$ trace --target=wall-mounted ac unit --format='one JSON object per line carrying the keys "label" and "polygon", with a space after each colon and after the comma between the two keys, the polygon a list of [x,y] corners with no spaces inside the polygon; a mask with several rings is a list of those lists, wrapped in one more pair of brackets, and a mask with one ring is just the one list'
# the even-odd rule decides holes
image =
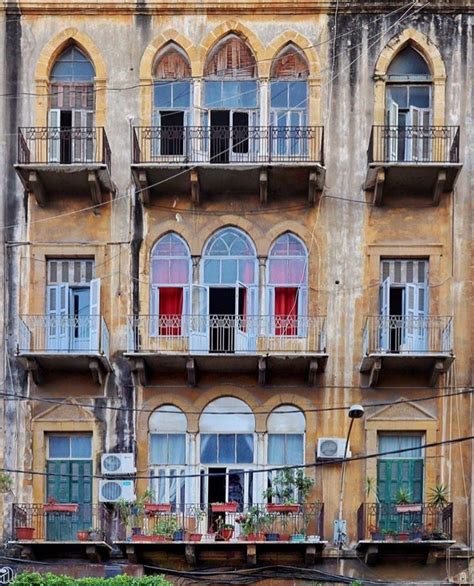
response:
{"label": "wall-mounted ac unit", "polygon": [[[346,440],[345,438],[336,438],[333,437],[329,438],[319,438],[317,448],[317,459],[340,459],[344,457],[344,452],[345,448]],[[347,457],[352,456],[350,451],[348,448],[347,453]]]}
{"label": "wall-mounted ac unit", "polygon": [[103,475],[123,475],[132,474],[136,473],[134,453],[108,453],[102,454],[101,463],[101,470]]}
{"label": "wall-mounted ac unit", "polygon": [[128,502],[132,502],[136,500],[136,497],[134,489],[134,480],[100,480],[99,485],[99,502],[117,502],[120,498]]}

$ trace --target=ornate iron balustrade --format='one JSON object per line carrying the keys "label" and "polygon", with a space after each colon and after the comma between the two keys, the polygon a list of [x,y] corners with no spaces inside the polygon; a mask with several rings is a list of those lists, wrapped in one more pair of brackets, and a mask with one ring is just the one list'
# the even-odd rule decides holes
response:
{"label": "ornate iron balustrade", "polygon": [[50,127],[23,127],[18,129],[18,164],[40,164],[44,165],[69,164],[83,165],[104,164],[111,172],[111,151],[104,127],[76,127],[72,128]]}
{"label": "ornate iron balustrade", "polygon": [[391,316],[371,316],[367,317],[363,335],[363,355],[374,353],[449,353],[453,353],[452,317],[414,317],[398,315]]}
{"label": "ornate iron balustrade", "polygon": [[17,353],[31,352],[44,353],[74,353],[78,354],[88,352],[98,353],[109,356],[109,332],[104,319],[101,315],[82,316],[32,315],[26,315],[19,318],[19,340],[17,346]]}
{"label": "ornate iron balustrade", "polygon": [[[288,540],[295,534],[307,536],[319,535],[320,540],[324,540],[324,503],[310,503],[296,506],[294,511],[286,512],[274,512],[265,504],[245,505],[239,504],[236,511],[215,511],[212,504],[190,504],[186,503],[178,504],[174,503],[160,507],[159,511],[151,512],[133,519],[133,526],[140,527],[143,538],[158,533],[162,530],[168,529],[169,533],[162,536],[170,540],[173,539],[181,541],[188,541],[191,534],[214,535],[219,539],[219,528],[223,523],[234,527],[232,538],[245,539],[245,532],[242,528],[243,520],[249,515],[253,515],[254,527],[251,534],[259,540],[265,540],[267,535],[273,535],[275,540]],[[125,525],[116,512],[113,523],[114,529],[112,538],[116,541],[122,541],[130,539],[131,533],[131,524]],[[141,540],[140,536],[132,539]],[[173,535],[177,531],[179,536]]]}
{"label": "ornate iron balustrade", "polygon": [[408,540],[441,540],[452,539],[453,517],[453,507],[452,502],[443,507],[433,505],[429,503],[416,503],[408,505],[399,505],[391,503],[362,503],[357,512],[358,526],[358,540],[366,540],[370,539],[377,540],[384,539],[386,535],[392,535],[394,540],[399,539],[400,533],[405,534],[404,541],[408,533]]}
{"label": "ornate iron balustrade", "polygon": [[368,156],[368,163],[417,163],[424,164],[437,163],[442,164],[459,163],[459,126],[373,126],[369,143]]}
{"label": "ornate iron balustrade", "polygon": [[323,149],[324,135],[324,127],[308,126],[272,126],[264,127],[242,126],[182,126],[158,127],[134,127],[132,141],[132,163],[137,164],[226,164],[315,163],[324,164],[324,153]]}
{"label": "ornate iron balustrade", "polygon": [[104,504],[78,504],[76,512],[52,511],[45,510],[45,504],[26,504],[14,503],[12,507],[12,539],[25,539],[25,533],[21,529],[30,528],[31,539],[40,541],[79,541],[77,531],[88,531],[92,528],[99,531],[96,541],[111,541],[112,525],[112,510]]}
{"label": "ornate iron balustrade", "polygon": [[128,317],[127,352],[198,353],[208,354],[217,353],[243,353],[247,354],[268,353],[294,354],[325,353],[326,341],[326,318],[322,316],[300,316],[296,317],[276,316],[206,315],[170,315],[164,316],[143,315]]}

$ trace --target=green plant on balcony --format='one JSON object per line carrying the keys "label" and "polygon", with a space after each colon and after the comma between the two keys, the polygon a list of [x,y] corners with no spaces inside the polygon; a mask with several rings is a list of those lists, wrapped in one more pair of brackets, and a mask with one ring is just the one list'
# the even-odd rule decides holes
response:
{"label": "green plant on balcony", "polygon": [[444,484],[440,484],[431,488],[428,499],[429,504],[434,507],[439,508],[443,508],[448,505],[449,501],[449,496],[448,489]]}
{"label": "green plant on balcony", "polygon": [[177,531],[179,526],[177,521],[174,516],[165,516],[165,517],[157,519],[153,530],[153,534],[162,538],[172,540],[173,534]]}
{"label": "green plant on balcony", "polygon": [[263,493],[264,498],[273,500],[284,505],[300,504],[304,504],[314,484],[314,480],[304,474],[301,469],[295,470],[288,468],[282,468],[275,476],[272,480],[271,485]]}
{"label": "green plant on balcony", "polygon": [[13,479],[8,473],[4,472],[0,472],[0,493],[6,493],[11,491],[12,489],[13,483]]}
{"label": "green plant on balcony", "polygon": [[410,504],[411,500],[411,495],[409,491],[402,488],[399,488],[395,495],[395,503],[398,505],[405,505]]}

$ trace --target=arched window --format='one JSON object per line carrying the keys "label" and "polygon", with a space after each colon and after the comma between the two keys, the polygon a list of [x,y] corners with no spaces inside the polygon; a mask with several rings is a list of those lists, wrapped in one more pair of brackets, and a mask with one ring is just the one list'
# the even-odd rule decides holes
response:
{"label": "arched window", "polygon": [[169,233],[162,237],[153,248],[151,256],[151,295],[150,312],[153,317],[152,322],[152,334],[163,336],[181,336],[184,327],[183,319],[189,312],[189,291],[191,270],[190,265],[190,254],[187,246],[180,236],[174,233]]}
{"label": "arched window", "polygon": [[187,421],[185,414],[179,409],[172,405],[165,405],[154,411],[149,420],[149,461],[151,481],[151,487],[156,503],[170,503],[177,507],[185,503],[185,467],[187,462],[186,453],[186,443]]}
{"label": "arched window", "polygon": [[295,407],[291,405],[283,405],[276,408],[269,416],[267,423],[268,438],[267,449],[267,464],[277,466],[288,466],[304,464],[304,448],[305,418],[303,413]]}
{"label": "arched window", "polygon": [[153,145],[153,155],[183,155],[185,146],[184,135],[184,128],[190,124],[192,97],[191,69],[188,58],[178,46],[170,43],[157,57],[154,70],[153,105],[153,126],[158,128],[158,136]]}
{"label": "arched window", "polygon": [[272,154],[285,155],[300,155],[305,153],[306,143],[300,129],[307,125],[308,97],[308,85],[307,78],[309,74],[308,64],[302,52],[293,44],[289,44],[279,53],[272,64],[270,90],[270,121],[275,130]]}
{"label": "arched window", "polygon": [[272,246],[269,254],[267,284],[267,307],[270,333],[275,335],[286,336],[303,335],[306,327],[304,319],[307,315],[307,250],[301,240],[291,233],[286,233],[279,237]]}
{"label": "arched window", "polygon": [[387,71],[386,102],[386,112],[387,124],[390,128],[388,135],[389,159],[395,161],[407,161],[430,160],[431,141],[429,139],[427,128],[431,125],[432,113],[431,83],[432,79],[428,65],[420,53],[411,46],[407,46],[395,56]]}
{"label": "arched window", "polygon": [[210,53],[207,58],[204,70],[205,81],[204,88],[204,105],[206,112],[207,123],[210,127],[210,161],[217,163],[224,163],[249,160],[250,155],[254,149],[254,142],[249,128],[258,124],[257,81],[257,70],[256,61],[250,49],[241,38],[234,34],[230,34],[218,44]]}
{"label": "arched window", "polygon": [[239,503],[240,509],[245,504],[251,504],[253,499],[253,478],[251,473],[244,473],[252,470],[255,462],[255,418],[249,406],[241,400],[231,397],[222,397],[210,403],[203,411],[199,421],[200,439],[200,462],[204,472],[222,473],[222,476],[208,476],[206,485],[202,488],[209,503],[235,501]]}
{"label": "arched window", "polygon": [[48,121],[48,125],[50,129],[49,152],[49,161],[65,163],[92,161],[95,154],[95,141],[90,129],[94,126],[94,78],[95,74],[93,65],[90,60],[76,45],[71,44],[57,58],[52,68],[50,76],[50,99]]}

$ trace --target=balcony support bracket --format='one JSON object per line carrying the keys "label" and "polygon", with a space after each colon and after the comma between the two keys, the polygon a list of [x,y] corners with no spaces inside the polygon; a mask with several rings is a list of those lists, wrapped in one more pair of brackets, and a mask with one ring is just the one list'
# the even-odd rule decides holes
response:
{"label": "balcony support bracket", "polygon": [[102,561],[101,555],[100,554],[96,546],[94,545],[88,545],[86,548],[86,554],[89,560],[93,563],[98,563]]}
{"label": "balcony support bracket", "polygon": [[191,169],[190,173],[191,195],[191,200],[194,205],[199,205],[200,201],[200,191],[199,174],[197,169]]}
{"label": "balcony support bracket", "polygon": [[191,566],[196,566],[197,564],[196,545],[186,544],[185,547],[185,558],[187,563]]}
{"label": "balcony support bracket", "polygon": [[131,369],[137,378],[138,384],[145,386],[147,383],[147,371],[145,362],[143,358],[137,358],[131,360]]}
{"label": "balcony support bracket", "polygon": [[268,200],[268,169],[261,169],[259,175],[260,197],[260,204],[266,204]]}
{"label": "balcony support bracket", "polygon": [[38,386],[42,385],[44,381],[44,372],[35,359],[28,358],[26,362],[26,367],[28,372],[31,376],[35,384]]}
{"label": "balcony support bracket", "polygon": [[385,168],[378,168],[376,172],[374,188],[373,195],[373,205],[378,206],[382,205],[383,197],[383,193],[386,175],[385,177]]}
{"label": "balcony support bracket", "polygon": [[127,545],[126,548],[126,555],[129,562],[134,564],[138,563],[138,558],[135,547],[134,545]]}
{"label": "balcony support bracket", "polygon": [[28,183],[27,181],[28,190],[34,195],[37,202],[38,206],[43,207],[46,205],[46,199],[45,190],[42,182],[37,171],[30,171],[28,177]]}
{"label": "balcony support bracket", "polygon": [[94,383],[98,385],[102,385],[103,381],[102,370],[99,360],[91,358],[90,360],[89,358],[89,368],[91,372],[92,378]]}
{"label": "balcony support bracket", "polygon": [[430,387],[435,387],[437,384],[440,376],[444,371],[445,373],[445,366],[443,361],[441,360],[437,360],[433,365],[430,375],[429,384]]}
{"label": "balcony support bracket", "polygon": [[440,198],[445,186],[447,179],[446,171],[443,170],[438,172],[433,191],[433,196],[432,203],[434,207],[439,205]]}
{"label": "balcony support bracket", "polygon": [[251,566],[256,566],[257,564],[257,549],[256,544],[248,544],[247,547],[247,564]]}
{"label": "balcony support bracket", "polygon": [[305,564],[308,565],[314,565],[316,561],[317,550],[315,545],[307,545],[305,551]]}
{"label": "balcony support bracket", "polygon": [[98,205],[102,203],[102,194],[100,185],[96,171],[88,171],[88,181],[92,202],[94,205]]}
{"label": "balcony support bracket", "polygon": [[258,384],[263,387],[266,383],[267,373],[267,358],[263,356],[262,355],[259,359],[258,364]]}
{"label": "balcony support bracket", "polygon": [[308,385],[311,386],[315,386],[316,384],[317,377],[319,365],[317,360],[311,360],[309,364],[308,375]]}
{"label": "balcony support bracket", "polygon": [[310,171],[308,181],[308,203],[311,205],[315,205],[318,198],[322,191],[323,191],[325,178],[325,173],[324,169],[320,170],[316,170]]}
{"label": "balcony support bracket", "polygon": [[365,552],[364,560],[366,565],[372,565],[376,564],[378,556],[378,546],[376,545],[370,545]]}
{"label": "balcony support bracket", "polygon": [[149,205],[150,201],[150,192],[147,175],[146,171],[142,170],[138,174],[139,197],[143,205],[145,206]]}
{"label": "balcony support bracket", "polygon": [[369,378],[369,387],[374,387],[377,385],[381,369],[382,369],[382,359],[380,358],[376,358],[378,359],[375,359],[371,367]]}
{"label": "balcony support bracket", "polygon": [[186,361],[186,367],[187,379],[188,385],[193,387],[196,386],[197,382],[197,376],[195,360],[192,358],[188,358]]}

